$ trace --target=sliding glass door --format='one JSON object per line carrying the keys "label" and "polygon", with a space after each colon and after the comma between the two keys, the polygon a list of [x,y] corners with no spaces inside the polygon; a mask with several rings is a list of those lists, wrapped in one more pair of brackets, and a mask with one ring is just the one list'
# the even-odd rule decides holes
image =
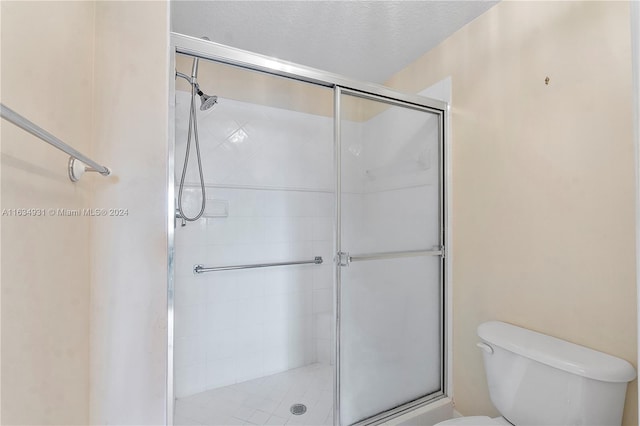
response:
{"label": "sliding glass door", "polygon": [[[211,424],[329,424],[344,425],[378,423],[445,395],[444,294],[444,135],[446,102],[393,92],[381,86],[351,80],[340,76],[173,33],[171,72],[193,66],[193,56],[200,58],[200,83],[214,86],[220,103],[210,110],[200,111],[207,206],[202,220],[174,229],[175,205],[169,202],[168,217],[168,418],[183,421]],[[176,114],[176,131],[181,137],[170,139],[170,177],[186,149],[173,150],[184,143],[189,113]],[[174,110],[190,105],[190,86],[178,79]],[[197,172],[187,170],[184,192],[198,194]],[[335,169],[331,168],[331,124],[334,128]],[[171,178],[168,184],[169,199],[174,200],[175,184]],[[329,93],[335,94],[332,109]],[[252,77],[239,77],[250,70]],[[335,175],[335,195],[331,186]]]}
{"label": "sliding glass door", "polygon": [[444,383],[443,336],[443,256],[444,245],[443,182],[443,116],[442,111],[336,88],[336,141],[338,170],[337,267],[338,399],[338,424],[345,425],[374,420],[442,395]]}

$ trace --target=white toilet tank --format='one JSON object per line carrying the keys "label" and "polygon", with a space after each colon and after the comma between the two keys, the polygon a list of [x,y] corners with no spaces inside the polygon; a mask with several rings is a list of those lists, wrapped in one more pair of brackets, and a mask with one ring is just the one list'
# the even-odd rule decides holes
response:
{"label": "white toilet tank", "polygon": [[477,345],[482,348],[491,400],[503,417],[516,426],[570,425],[621,425],[627,383],[637,377],[634,368],[625,360],[556,338],[498,321],[482,323],[478,328],[478,336],[484,341]]}

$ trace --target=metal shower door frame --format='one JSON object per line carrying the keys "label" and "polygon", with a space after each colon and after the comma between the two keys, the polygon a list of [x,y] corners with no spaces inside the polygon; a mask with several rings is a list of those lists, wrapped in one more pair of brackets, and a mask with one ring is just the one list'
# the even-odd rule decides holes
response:
{"label": "metal shower door frame", "polygon": [[[335,281],[334,285],[335,355],[334,425],[341,426],[340,413],[341,323],[341,289],[342,283],[341,270],[354,260],[370,260],[414,256],[440,256],[440,280],[441,298],[440,302],[441,312],[440,316],[441,324],[440,340],[441,356],[441,376],[440,390],[379,413],[356,423],[350,426],[377,425],[447,396],[448,378],[448,355],[446,346],[448,337],[446,305],[447,251],[447,202],[445,180],[446,176],[445,157],[448,108],[444,110],[435,109],[425,103],[421,104],[405,100],[403,94],[399,93],[394,97],[382,96],[374,92],[365,92],[337,85],[334,89],[334,166],[336,178],[335,193],[336,224],[335,229]],[[341,125],[341,97],[347,95],[384,103],[393,106],[403,107],[437,115],[439,130],[438,134],[439,218],[439,250],[414,250],[390,253],[376,253],[355,257],[342,252],[342,221],[341,200],[342,196]]]}
{"label": "metal shower door frame", "polygon": [[[266,73],[334,89],[334,174],[336,178],[335,253],[340,251],[341,222],[340,211],[340,95],[347,94],[437,114],[439,118],[440,175],[441,243],[444,248],[447,235],[448,201],[445,184],[446,171],[445,152],[447,147],[449,108],[449,103],[416,95],[400,93],[381,85],[357,81],[335,74],[231,47],[194,37],[172,32],[170,38],[169,72],[172,77],[175,73],[176,54],[184,54],[242,68]],[[168,271],[167,290],[167,362],[166,425],[173,425],[175,396],[174,385],[174,309],[175,199],[174,177],[175,173],[175,78],[169,78],[169,129],[167,185],[167,250]],[[449,376],[450,372],[449,359],[447,348],[450,331],[448,323],[446,281],[445,275],[450,270],[446,256],[443,252],[441,264],[441,289],[442,325],[441,340],[442,358],[441,391],[410,402],[367,419],[357,424],[378,424],[447,396],[450,388]],[[334,424],[339,426],[340,390],[340,307],[339,292],[341,267],[335,262],[334,303],[334,319],[336,325],[334,383]]]}

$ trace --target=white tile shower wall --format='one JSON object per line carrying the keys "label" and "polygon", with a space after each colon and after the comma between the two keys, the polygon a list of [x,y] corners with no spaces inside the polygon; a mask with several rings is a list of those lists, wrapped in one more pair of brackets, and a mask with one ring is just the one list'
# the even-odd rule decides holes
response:
{"label": "white tile shower wall", "polygon": [[438,245],[440,236],[439,219],[439,167],[438,122],[437,115],[395,107],[389,109],[367,121],[363,128],[363,137],[367,144],[367,148],[364,152],[363,209],[366,213],[362,225],[365,230],[360,238],[370,251],[387,251],[428,249]]}
{"label": "white tile shower wall", "polygon": [[379,252],[431,248],[439,243],[439,177],[438,124],[436,116],[417,111],[395,107],[390,108],[362,123],[342,121],[342,152],[343,212],[342,216],[343,248],[354,253]]}
{"label": "white tile shower wall", "polygon": [[[202,157],[205,164],[205,181],[210,184],[233,186],[257,186],[263,188],[296,188],[331,191],[334,187],[333,170],[333,122],[331,117],[319,116],[225,99],[219,99],[219,104],[206,111],[197,111]],[[182,172],[187,135],[190,94],[178,91],[176,95],[176,173]],[[191,162],[186,178],[187,183],[199,183],[198,173],[195,162]]]}
{"label": "white tile shower wall", "polygon": [[[176,229],[176,319],[175,365],[176,397],[182,397],[206,390],[248,380],[316,362],[329,362],[331,350],[333,276],[332,271],[334,196],[330,189],[332,185],[332,119],[221,99],[220,105],[199,117],[203,164],[208,198],[228,201],[228,217],[209,217]],[[194,264],[225,265],[312,259],[322,255],[325,264],[217,272],[193,275]],[[185,144],[188,96],[178,92],[176,158],[178,180]],[[190,164],[185,199],[189,215],[199,207],[200,188],[192,184],[197,172]]]}

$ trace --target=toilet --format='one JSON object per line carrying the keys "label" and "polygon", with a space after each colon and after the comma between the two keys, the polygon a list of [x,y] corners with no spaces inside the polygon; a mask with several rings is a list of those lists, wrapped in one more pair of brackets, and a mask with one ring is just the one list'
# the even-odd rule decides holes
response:
{"label": "toilet", "polygon": [[465,425],[469,426],[502,425],[530,426],[561,425],[621,425],[627,384],[636,377],[636,372],[630,363],[619,358],[556,338],[499,321],[490,321],[480,325],[477,331],[481,341],[476,345],[482,350],[490,397],[501,416],[497,418],[478,416],[462,417],[440,422],[435,426]]}

